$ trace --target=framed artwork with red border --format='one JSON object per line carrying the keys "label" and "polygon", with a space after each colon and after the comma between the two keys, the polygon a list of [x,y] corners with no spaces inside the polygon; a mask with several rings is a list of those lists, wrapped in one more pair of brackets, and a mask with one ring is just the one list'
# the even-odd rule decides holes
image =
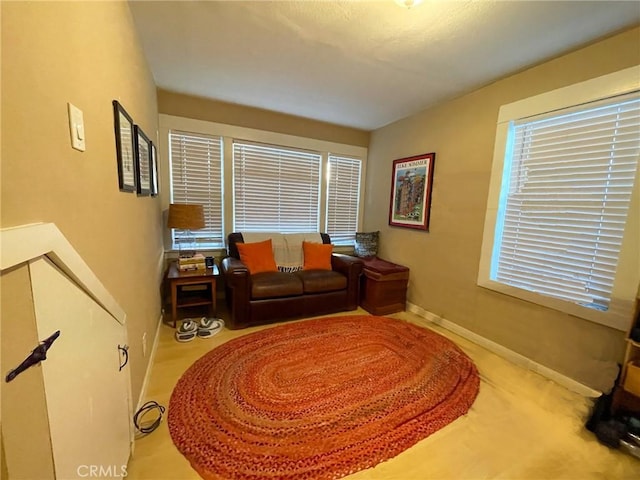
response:
{"label": "framed artwork with red border", "polygon": [[393,161],[391,193],[389,215],[389,225],[428,231],[435,152],[399,159]]}

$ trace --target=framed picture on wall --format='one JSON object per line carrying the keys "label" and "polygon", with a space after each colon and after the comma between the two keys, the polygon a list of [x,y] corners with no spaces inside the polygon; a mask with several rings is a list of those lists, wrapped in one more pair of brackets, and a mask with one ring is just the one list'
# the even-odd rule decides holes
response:
{"label": "framed picture on wall", "polygon": [[132,192],[136,191],[136,176],[134,134],[134,127],[133,120],[122,106],[117,100],[113,100],[114,118],[114,123],[116,146],[118,175],[119,189],[124,192]]}
{"label": "framed picture on wall", "polygon": [[393,161],[389,221],[389,225],[428,231],[435,153],[429,153],[400,159]]}
{"label": "framed picture on wall", "polygon": [[149,196],[151,189],[151,143],[149,139],[138,125],[134,125],[135,149],[135,154],[137,178],[137,192],[139,196]]}
{"label": "framed picture on wall", "polygon": [[151,141],[151,186],[150,190],[151,196],[156,196],[159,194],[159,190],[158,167],[157,152],[156,145]]}

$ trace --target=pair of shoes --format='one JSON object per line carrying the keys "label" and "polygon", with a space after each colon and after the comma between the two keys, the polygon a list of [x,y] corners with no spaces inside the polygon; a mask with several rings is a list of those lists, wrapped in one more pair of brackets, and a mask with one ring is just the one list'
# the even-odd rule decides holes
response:
{"label": "pair of shoes", "polygon": [[209,338],[221,331],[224,326],[224,322],[222,319],[218,319],[202,317],[198,322],[191,319],[185,319],[175,333],[175,337],[178,342],[188,342],[192,340],[197,336],[203,338]]}
{"label": "pair of shoes", "polygon": [[224,326],[224,320],[220,319],[201,317],[197,330],[197,336],[204,338],[208,338],[220,332]]}
{"label": "pair of shoes", "polygon": [[198,330],[198,324],[191,319],[185,319],[180,326],[175,333],[175,337],[178,342],[188,342],[192,340],[196,337]]}

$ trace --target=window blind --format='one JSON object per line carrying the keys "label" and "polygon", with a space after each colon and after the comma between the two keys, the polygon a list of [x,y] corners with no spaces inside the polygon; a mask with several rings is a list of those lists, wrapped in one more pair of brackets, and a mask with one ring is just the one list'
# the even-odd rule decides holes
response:
{"label": "window blind", "polygon": [[608,310],[640,152],[640,98],[637,94],[513,122],[510,129],[491,269],[492,280],[600,310]]}
{"label": "window blind", "polygon": [[[200,134],[177,131],[169,131],[171,184],[171,203],[193,203],[203,205],[205,217],[205,228],[193,231],[196,241],[197,248],[215,248],[223,246],[222,169],[222,138]],[[185,230],[173,229],[173,248],[177,248],[177,241],[184,240]]]}
{"label": "window blind", "polygon": [[316,152],[238,141],[234,141],[233,147],[234,197],[234,230],[242,232],[275,231],[286,233],[298,232],[319,231],[319,186],[321,163],[321,155]]}
{"label": "window blind", "polygon": [[360,194],[361,163],[359,159],[336,156],[330,154],[328,158],[328,174],[326,218],[326,231],[331,237],[333,244],[353,244],[358,225],[359,200]]}

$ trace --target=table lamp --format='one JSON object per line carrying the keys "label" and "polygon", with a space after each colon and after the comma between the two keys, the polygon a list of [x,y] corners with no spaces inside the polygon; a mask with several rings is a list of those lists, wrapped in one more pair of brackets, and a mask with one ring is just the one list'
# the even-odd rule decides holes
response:
{"label": "table lamp", "polygon": [[195,253],[195,236],[193,232],[194,229],[200,229],[205,227],[204,213],[202,205],[194,204],[170,204],[169,208],[167,224],[168,228],[184,230],[183,234],[178,236],[176,240],[178,247],[180,257],[192,257]]}

